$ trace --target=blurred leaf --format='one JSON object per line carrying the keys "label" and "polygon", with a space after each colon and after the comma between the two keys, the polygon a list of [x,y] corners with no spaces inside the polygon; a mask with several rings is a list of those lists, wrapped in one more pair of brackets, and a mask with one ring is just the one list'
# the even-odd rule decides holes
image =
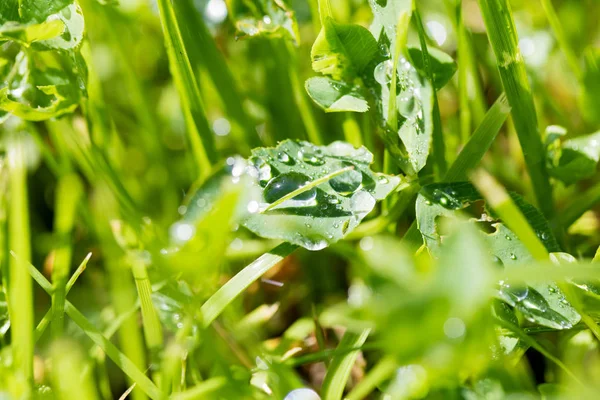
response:
{"label": "blurred leaf", "polygon": [[370,32],[364,27],[357,25],[336,23],[331,17],[326,16],[319,34],[312,47],[311,54],[313,71],[329,76],[338,81],[350,81],[359,75],[371,61],[378,51],[378,45]]}
{"label": "blurred leaf", "polygon": [[346,111],[355,112],[368,112],[369,106],[359,87],[349,85],[343,82],[332,80],[334,79],[323,77],[312,77],[307,80],[305,84],[306,90],[313,101],[327,112],[342,112]]}
{"label": "blurred leaf", "polygon": [[238,36],[243,37],[263,36],[272,37],[282,37],[291,39],[296,45],[300,40],[298,27],[294,11],[287,7],[283,0],[251,0],[247,1],[233,1],[232,12],[235,18],[235,25],[238,31]]}
{"label": "blurred leaf", "polygon": [[[455,73],[457,69],[457,64],[448,54],[434,47],[429,47],[428,49],[430,64],[432,70],[434,86],[438,90],[445,86]],[[414,66],[418,70],[422,76],[427,76],[427,72],[423,63],[423,55],[421,47],[408,47],[408,53]]]}
{"label": "blurred leaf", "polygon": [[589,178],[595,175],[600,157],[600,131],[565,141],[561,144],[559,140],[560,132],[565,132],[554,128],[549,135],[547,132],[546,148],[547,150],[547,164],[550,175],[562,181],[567,184],[571,184],[583,179]]}
{"label": "blurred leaf", "polygon": [[580,110],[585,120],[592,124],[598,124],[600,121],[600,116],[597,110],[600,109],[600,50],[597,46],[587,48],[584,53],[584,65],[582,81],[579,98]]}
{"label": "blurred leaf", "polygon": [[[73,49],[80,45],[84,35],[84,20],[82,11],[78,4],[69,1],[65,2],[56,1],[50,2],[28,2],[33,19],[27,19],[27,12],[23,11],[23,18],[18,21],[7,22],[0,26],[0,40],[12,40],[36,50],[45,50],[60,49],[64,50]],[[64,7],[50,14],[47,13],[64,3]],[[48,8],[43,9],[37,8],[41,6]],[[48,3],[43,5],[35,3]]]}
{"label": "blurred leaf", "polygon": [[[416,210],[418,227],[425,243],[432,255],[439,256],[444,238],[442,223],[444,219],[454,219],[460,216],[463,209],[483,198],[470,183],[450,183],[448,184],[433,184],[423,187],[417,199]],[[580,321],[580,316],[564,297],[563,293],[552,283],[536,283],[526,287],[512,287],[501,282],[499,297],[520,311],[529,321],[556,329],[568,329]],[[481,232],[490,249],[490,258],[507,268],[517,268],[533,259],[526,247],[520,242],[515,234],[502,223],[482,214],[478,220],[471,220],[472,224],[488,224],[495,230],[491,233]],[[549,252],[560,251],[547,222],[539,211],[515,194],[510,194],[514,201]]]}
{"label": "blurred leaf", "polygon": [[73,111],[77,106],[81,98],[85,93],[85,86],[86,72],[85,65],[79,54],[72,52],[26,52],[22,51],[16,55],[10,73],[4,77],[4,84],[0,89],[0,110],[9,112],[23,119],[37,121],[48,119]]}
{"label": "blurred leaf", "polygon": [[[372,162],[372,154],[364,147],[357,149],[345,142],[335,142],[327,146],[315,146],[307,142],[289,140],[280,143],[276,148],[255,148],[249,161],[254,165],[257,176],[257,184],[263,189],[261,202],[248,203],[248,213],[242,221],[243,225],[260,236],[273,239],[280,239],[313,250],[319,250],[339,240],[354,229],[367,214],[372,211],[377,201],[385,198],[400,183],[400,178],[371,172],[369,166]],[[296,191],[300,192],[292,198],[285,198]]]}
{"label": "blurred leaf", "polygon": [[0,342],[4,340],[4,338],[10,327],[10,320],[9,316],[7,299],[4,288],[0,286]]}
{"label": "blurred leaf", "polygon": [[370,30],[375,38],[381,43],[385,42],[381,37],[383,34],[389,43],[389,49],[395,49],[396,32],[396,28],[399,18],[402,13],[406,13],[410,14],[412,12],[413,0],[368,0],[374,17]]}

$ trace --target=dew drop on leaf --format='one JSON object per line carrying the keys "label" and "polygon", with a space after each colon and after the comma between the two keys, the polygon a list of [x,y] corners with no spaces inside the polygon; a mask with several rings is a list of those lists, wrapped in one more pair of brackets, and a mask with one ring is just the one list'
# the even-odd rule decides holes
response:
{"label": "dew drop on leaf", "polygon": [[295,163],[294,159],[290,157],[287,153],[283,152],[279,152],[277,156],[277,160],[282,163],[288,165],[294,165]]}
{"label": "dew drop on leaf", "polygon": [[362,175],[359,171],[353,170],[349,170],[340,175],[333,178],[329,181],[330,184],[333,189],[340,194],[346,196],[350,195],[355,192],[361,187],[362,183]]}
{"label": "dew drop on leaf", "polygon": [[[309,177],[301,173],[294,172],[290,172],[279,175],[271,180],[264,189],[264,198],[268,203],[272,203],[286,195],[305,185],[310,181]],[[294,200],[303,201],[310,201],[316,198],[316,188],[312,188],[294,197]]]}

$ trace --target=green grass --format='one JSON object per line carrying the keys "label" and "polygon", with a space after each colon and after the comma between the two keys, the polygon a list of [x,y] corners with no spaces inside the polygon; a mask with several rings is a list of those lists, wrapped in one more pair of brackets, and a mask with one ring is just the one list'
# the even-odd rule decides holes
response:
{"label": "green grass", "polygon": [[90,0],[0,1],[0,399],[154,399],[333,400],[445,398],[597,398],[600,379],[600,201],[597,75],[600,6],[593,1],[428,0],[286,0],[114,2]]}

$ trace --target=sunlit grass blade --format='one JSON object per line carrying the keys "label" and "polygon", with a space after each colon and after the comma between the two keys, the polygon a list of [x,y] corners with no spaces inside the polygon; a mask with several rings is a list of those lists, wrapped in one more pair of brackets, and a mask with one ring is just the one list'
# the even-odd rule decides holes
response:
{"label": "sunlit grass blade", "polygon": [[76,344],[65,341],[59,341],[52,345],[51,352],[53,363],[51,371],[52,375],[53,387],[56,393],[58,399],[85,399],[93,400],[98,399],[97,393],[93,381],[93,369],[90,364],[84,359],[83,354]]}
{"label": "sunlit grass blade", "polygon": [[[94,326],[79,310],[68,301],[65,301],[65,310],[67,314],[84,332],[97,345],[104,351],[119,368],[135,382],[137,386],[147,394],[151,399],[165,399],[166,397],[138,367],[100,332]],[[53,288],[51,283],[30,263],[22,259],[12,251],[11,253],[14,259],[19,261],[24,264],[26,271],[38,284],[45,292],[51,295]]]}
{"label": "sunlit grass blade", "polygon": [[203,399],[210,395],[224,386],[227,382],[224,377],[218,377],[209,379],[185,391],[180,393],[176,393],[171,396],[171,400],[198,400]]}
{"label": "sunlit grass blade", "polygon": [[297,249],[297,246],[287,243],[282,243],[269,252],[263,255],[249,265],[245,267],[225,284],[202,305],[201,309],[204,326],[209,326],[235,298],[241,294],[244,290],[265,273]]}
{"label": "sunlit grass blade", "polygon": [[[329,366],[323,384],[321,392],[323,400],[341,400],[345,387],[359,352],[355,351],[333,357]],[[366,341],[371,329],[366,329],[361,332],[357,333],[346,331],[338,346],[338,349],[351,348],[361,346]]]}
{"label": "sunlit grass blade", "polygon": [[493,105],[486,114],[482,122],[473,133],[466,144],[450,167],[443,180],[447,182],[466,180],[468,171],[476,167],[491,146],[511,110],[505,95],[501,94]]}
{"label": "sunlit grass blade", "polygon": [[64,307],[67,289],[67,281],[70,268],[72,250],[71,243],[71,233],[75,220],[76,213],[80,198],[83,194],[83,186],[78,176],[73,174],[60,178],[57,188],[56,199],[56,206],[54,226],[54,230],[59,242],[58,246],[55,250],[52,272],[52,281],[53,285],[52,300],[52,333],[55,338],[59,337],[63,334],[64,322]]}
{"label": "sunlit grass blade", "polygon": [[172,4],[170,0],[158,0],[158,5],[162,27],[164,32],[166,47],[169,58],[171,71],[180,96],[183,112],[186,122],[188,137],[194,157],[198,167],[200,176],[206,177],[210,173],[211,167],[217,158],[214,141],[204,109],[196,77],[192,68]]}
{"label": "sunlit grass blade", "polygon": [[31,257],[29,218],[29,205],[27,185],[27,174],[26,163],[27,151],[22,133],[11,135],[6,144],[10,195],[8,215],[8,244],[10,249],[20,255],[20,260],[10,257],[8,265],[8,304],[11,323],[11,332],[14,364],[16,371],[16,397],[30,397],[33,380],[33,353],[34,349],[33,332],[33,295],[31,277],[28,271],[27,263]]}
{"label": "sunlit grass blade", "polygon": [[213,38],[202,17],[195,8],[193,2],[189,0],[174,1],[175,12],[181,28],[182,36],[187,50],[191,65],[196,68],[201,67],[206,68],[222,100],[228,115],[238,126],[232,131],[241,135],[236,138],[238,149],[246,151],[260,144],[257,132],[253,125],[250,117],[243,107],[244,100],[236,86],[236,81],[223,56],[217,47]]}
{"label": "sunlit grass blade", "polygon": [[540,135],[536,111],[523,57],[519,49],[517,33],[510,6],[507,0],[479,0],[480,7],[483,15],[489,40],[496,56],[496,60],[501,79],[509,103],[512,108],[512,116],[537,201],[539,207],[546,217],[551,217],[554,212],[552,196],[552,190],[545,164],[545,152]]}
{"label": "sunlit grass blade", "polygon": [[579,195],[568,204],[565,207],[555,218],[560,226],[561,227],[566,230],[586,212],[591,209],[600,202],[600,182]]}

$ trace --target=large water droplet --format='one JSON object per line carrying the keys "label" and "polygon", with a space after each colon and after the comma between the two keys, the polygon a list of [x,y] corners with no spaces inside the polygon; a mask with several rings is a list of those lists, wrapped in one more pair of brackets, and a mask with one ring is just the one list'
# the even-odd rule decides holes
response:
{"label": "large water droplet", "polygon": [[317,153],[308,151],[304,152],[300,152],[299,156],[301,156],[301,159],[306,163],[310,165],[316,166],[320,166],[324,164],[325,164],[325,160]]}
{"label": "large water droplet", "polygon": [[362,183],[362,174],[358,171],[352,169],[341,174],[331,179],[329,182],[331,186],[334,190],[342,195],[346,196],[350,195],[355,192],[361,187]]}
{"label": "large water droplet", "polygon": [[[303,174],[295,172],[290,172],[279,175],[271,180],[264,189],[264,198],[268,203],[272,203],[295,190],[305,185],[310,181],[309,177]],[[300,201],[310,201],[316,198],[316,188],[312,188],[294,197],[293,200]]]}
{"label": "large water droplet", "polygon": [[388,85],[391,81],[391,75],[393,71],[393,64],[390,59],[382,62],[375,67],[374,73],[374,77],[377,82],[382,85]]}

